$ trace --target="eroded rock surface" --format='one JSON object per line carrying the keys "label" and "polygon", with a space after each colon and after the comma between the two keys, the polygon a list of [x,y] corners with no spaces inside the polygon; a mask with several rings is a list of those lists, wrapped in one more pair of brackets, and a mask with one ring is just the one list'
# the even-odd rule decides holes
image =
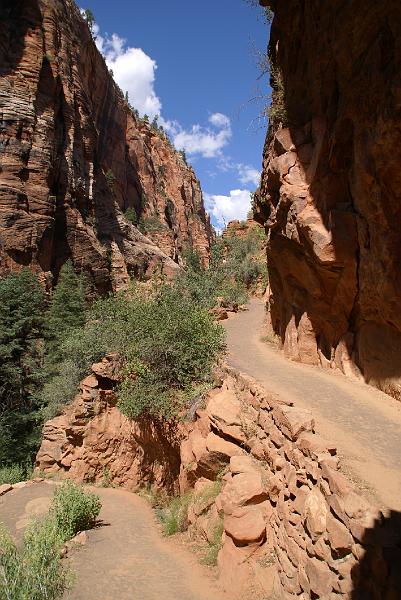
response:
{"label": "eroded rock surface", "polygon": [[[76,268],[87,272],[98,291],[116,290],[126,285],[130,273],[136,277],[147,277],[157,268],[170,275],[177,270],[182,250],[187,244],[196,248],[207,263],[212,230],[204,209],[200,185],[193,171],[160,133],[135,117],[109,72],[73,0],[4,0],[0,10],[0,275],[27,265],[39,274],[44,283],[50,286],[65,261],[71,257]],[[130,207],[145,224],[146,237],[122,215]]]}
{"label": "eroded rock surface", "polygon": [[401,79],[401,5],[397,0],[381,3],[359,0],[326,2],[302,0],[298,2],[268,2],[275,12],[269,49],[272,64],[275,118],[266,140],[261,188],[257,200],[257,218],[266,225],[268,237],[268,260],[270,279],[269,311],[273,330],[281,336],[286,355],[291,359],[329,368],[338,368],[351,377],[360,377],[397,398],[401,398],[401,348],[400,227],[401,190],[398,151],[401,141],[400,115]]}
{"label": "eroded rock surface", "polygon": [[[37,465],[42,471],[72,478],[76,480],[119,485],[132,490],[149,485],[190,495],[188,517],[190,535],[208,545],[217,545],[220,583],[231,597],[243,600],[250,591],[263,597],[276,596],[288,600],[316,598],[354,600],[358,598],[401,598],[401,583],[399,577],[401,530],[400,514],[392,512],[384,514],[364,498],[357,487],[340,472],[336,448],[313,432],[314,421],[310,412],[298,410],[283,399],[266,391],[251,378],[225,366],[218,375],[222,383],[208,394],[205,408],[197,410],[194,421],[185,425],[160,426],[145,420],[139,422],[127,420],[117,409],[114,388],[121,364],[117,355],[111,355],[92,367],[92,374],[81,383],[81,392],[62,414],[45,424],[42,445],[37,457]],[[0,493],[9,493],[8,486]]]}
{"label": "eroded rock surface", "polygon": [[122,364],[118,355],[112,354],[92,366],[92,373],[80,383],[80,392],[71,404],[58,416],[48,421],[44,426],[42,443],[37,456],[36,465],[40,471],[49,474],[66,475],[75,481],[108,484],[112,483],[132,490],[149,484],[172,491],[178,478],[180,463],[180,430],[161,423],[153,423],[148,420],[133,421],[125,417],[116,406],[117,400],[114,390]]}

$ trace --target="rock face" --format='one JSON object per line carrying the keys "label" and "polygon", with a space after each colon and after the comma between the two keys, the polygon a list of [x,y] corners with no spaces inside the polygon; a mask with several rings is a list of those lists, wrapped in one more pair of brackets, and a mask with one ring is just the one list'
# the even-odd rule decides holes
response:
{"label": "rock face", "polygon": [[222,387],[213,391],[204,410],[199,410],[190,435],[181,445],[180,487],[182,492],[194,489],[188,516],[191,525],[205,541],[211,541],[211,532],[220,518],[223,531],[218,559],[220,582],[231,597],[241,599],[251,597],[269,597],[307,600],[311,598],[355,600],[361,598],[401,598],[401,583],[399,577],[401,530],[400,514],[385,516],[367,501],[339,470],[335,448],[313,432],[314,422],[311,414],[288,404],[282,399],[267,392],[249,377],[226,367]]}
{"label": "rock face", "polygon": [[92,366],[92,373],[80,383],[80,392],[75,399],[61,414],[45,424],[42,443],[37,456],[36,465],[40,471],[49,474],[65,473],[68,477],[77,481],[108,484],[112,482],[130,489],[151,485],[173,491],[178,477],[180,465],[179,430],[160,423],[156,424],[145,421],[130,421],[116,407],[117,400],[113,390],[118,380],[122,364],[118,355],[109,355],[100,362]]}
{"label": "rock face", "polygon": [[251,588],[253,597],[277,597],[289,600],[316,598],[354,600],[361,598],[401,598],[399,567],[401,556],[401,515],[384,515],[360,496],[359,490],[339,471],[335,448],[313,432],[314,422],[312,415],[289,404],[260,387],[254,380],[227,367],[216,374],[222,384],[210,392],[204,409],[197,409],[194,422],[172,426],[128,420],[118,411],[114,389],[122,363],[117,355],[109,355],[102,362],[92,366],[92,374],[82,381],[80,393],[61,415],[46,423],[36,465],[43,473],[63,475],[79,481],[121,485],[132,490],[151,485],[171,492],[179,489],[188,499],[189,535],[217,549],[220,582],[233,599],[244,600]]}
{"label": "rock face", "polygon": [[397,0],[381,3],[360,0],[324,2],[312,1],[264,2],[260,4],[272,6],[274,13],[269,50],[273,91],[272,123],[266,139],[261,187],[257,196],[256,216],[267,229],[270,284],[269,310],[274,331],[281,336],[286,355],[293,360],[340,369],[349,376],[363,376],[364,380],[401,399],[401,268],[400,257],[401,187],[398,151],[401,142],[400,111],[401,85],[401,5]]}
{"label": "rock face", "polygon": [[[212,231],[204,209],[201,189],[193,171],[170,145],[162,133],[135,117],[109,72],[73,0],[4,0],[0,10],[0,275],[27,265],[39,274],[42,280],[50,285],[65,261],[71,257],[77,270],[86,270],[99,292],[125,286],[129,274],[139,277],[149,275],[157,264],[167,275],[177,270],[181,252],[186,245],[193,245],[207,262]],[[122,215],[129,208],[135,209],[138,220],[142,219],[147,238]]]}

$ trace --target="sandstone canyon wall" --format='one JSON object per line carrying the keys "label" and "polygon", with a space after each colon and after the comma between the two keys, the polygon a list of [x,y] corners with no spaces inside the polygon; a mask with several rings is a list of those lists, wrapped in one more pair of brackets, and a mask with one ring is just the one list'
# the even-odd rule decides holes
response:
{"label": "sandstone canyon wall", "polygon": [[322,2],[317,0],[260,1],[274,10],[269,49],[273,95],[270,125],[264,151],[262,184],[256,198],[255,215],[266,226],[270,280],[269,310],[272,327],[281,337],[286,355],[294,360],[343,370],[346,374],[360,377],[397,398],[401,399],[401,182],[398,152],[401,142],[401,5],[397,0],[379,2],[358,0]]}
{"label": "sandstone canyon wall", "polygon": [[209,393],[204,409],[196,410],[195,420],[174,425],[129,421],[118,411],[114,389],[121,366],[117,355],[110,355],[93,366],[91,375],[81,383],[81,392],[62,414],[45,425],[42,445],[37,457],[37,467],[46,473],[66,476],[79,481],[118,484],[133,490],[151,485],[171,491],[180,489],[182,494],[190,494],[188,514],[189,535],[198,542],[219,544],[218,564],[220,583],[233,599],[244,600],[252,590],[252,596],[298,600],[318,599],[333,600],[400,599],[401,583],[399,576],[401,528],[399,514],[384,514],[361,496],[359,491],[341,472],[335,447],[314,433],[314,420],[309,411],[298,409],[279,397],[268,392],[247,376],[225,366],[216,375],[217,387]]}
{"label": "sandstone canyon wall", "polygon": [[[98,291],[114,290],[126,285],[129,273],[139,277],[150,273],[157,263],[167,274],[176,271],[183,247],[193,245],[207,262],[212,231],[204,208],[200,185],[193,171],[160,133],[134,116],[97,49],[88,28],[73,0],[2,0],[0,8],[0,275],[29,265],[50,286],[66,259],[71,258],[77,270],[86,270]],[[128,207],[134,208],[139,218],[157,218],[158,226],[146,237],[122,215]]]}

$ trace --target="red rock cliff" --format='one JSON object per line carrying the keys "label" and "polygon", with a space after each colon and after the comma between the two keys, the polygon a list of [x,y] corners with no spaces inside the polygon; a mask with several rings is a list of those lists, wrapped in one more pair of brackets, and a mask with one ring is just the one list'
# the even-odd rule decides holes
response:
{"label": "red rock cliff", "polygon": [[[138,276],[147,275],[157,263],[167,272],[175,271],[183,246],[192,243],[207,261],[212,230],[204,208],[200,186],[193,171],[160,134],[135,118],[109,73],[104,60],[96,48],[86,24],[72,0],[2,0],[0,11],[0,274],[28,265],[50,285],[65,260],[71,257],[77,268],[88,272],[99,291],[119,288],[126,283],[129,273]],[[138,217],[158,219],[157,228],[147,232],[154,242],[142,234],[122,216],[128,207],[134,207]]]}
{"label": "red rock cliff", "polygon": [[272,66],[273,108],[264,152],[263,177],[256,204],[257,218],[266,225],[271,292],[269,305],[272,326],[281,336],[286,354],[292,359],[328,367],[337,367],[350,374],[363,373],[364,380],[401,399],[401,180],[398,153],[401,142],[401,4],[395,0],[382,3],[358,0],[348,1],[293,0],[268,2],[262,0],[260,4],[274,8],[269,54]]}

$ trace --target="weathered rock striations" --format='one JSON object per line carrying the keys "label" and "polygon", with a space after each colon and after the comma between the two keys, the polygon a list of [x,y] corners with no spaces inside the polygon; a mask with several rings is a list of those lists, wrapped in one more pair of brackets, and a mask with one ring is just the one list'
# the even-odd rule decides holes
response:
{"label": "weathered rock striations", "polygon": [[[77,270],[86,270],[99,292],[126,286],[129,274],[139,277],[149,275],[157,264],[167,274],[176,271],[183,247],[193,244],[207,262],[212,231],[204,207],[200,186],[192,169],[170,145],[163,135],[135,117],[109,72],[78,9],[72,0],[4,0],[0,10],[0,275],[28,264],[50,286],[66,259],[71,258]],[[123,217],[123,213],[131,206],[144,221],[148,238]],[[148,217],[153,218],[153,226],[146,227]]]}
{"label": "weathered rock striations", "polygon": [[279,597],[288,600],[307,600],[311,598],[355,600],[361,598],[401,598],[401,583],[399,578],[401,523],[400,514],[384,514],[361,496],[359,490],[341,473],[335,447],[313,432],[314,420],[309,412],[295,407],[260,387],[254,380],[227,367],[215,374],[221,385],[210,392],[204,409],[196,410],[195,422],[161,427],[145,420],[141,422],[129,421],[117,410],[114,389],[120,366],[118,355],[110,355],[93,367],[92,374],[81,383],[81,392],[63,414],[45,424],[42,446],[37,457],[37,467],[46,473],[54,473],[82,481],[114,483],[133,490],[150,485],[191,494],[188,511],[189,535],[208,544],[221,544],[218,560],[220,582],[233,598],[245,599],[250,589],[256,597]]}
{"label": "weathered rock striations", "polygon": [[116,406],[117,400],[114,388],[120,378],[122,363],[118,354],[109,354],[99,363],[92,365],[91,374],[80,383],[80,391],[72,403],[68,405],[60,415],[48,421],[44,426],[42,443],[38,453],[36,463],[39,469],[47,474],[66,474],[70,478],[80,482],[113,483],[131,489],[152,485],[171,491],[175,489],[180,467],[180,437],[183,433],[179,427],[170,427],[169,424],[153,423],[148,420],[133,421],[125,417]]}
{"label": "weathered rock striations", "polygon": [[401,141],[401,4],[395,0],[384,3],[360,0],[324,2],[299,0],[286,2],[261,0],[261,4],[274,8],[269,53],[273,91],[272,123],[266,139],[261,187],[257,195],[256,216],[267,228],[270,283],[269,311],[273,330],[281,336],[286,355],[293,360],[340,369],[348,375],[360,377],[397,398],[401,398],[401,282],[400,251],[401,193],[398,151]]}

